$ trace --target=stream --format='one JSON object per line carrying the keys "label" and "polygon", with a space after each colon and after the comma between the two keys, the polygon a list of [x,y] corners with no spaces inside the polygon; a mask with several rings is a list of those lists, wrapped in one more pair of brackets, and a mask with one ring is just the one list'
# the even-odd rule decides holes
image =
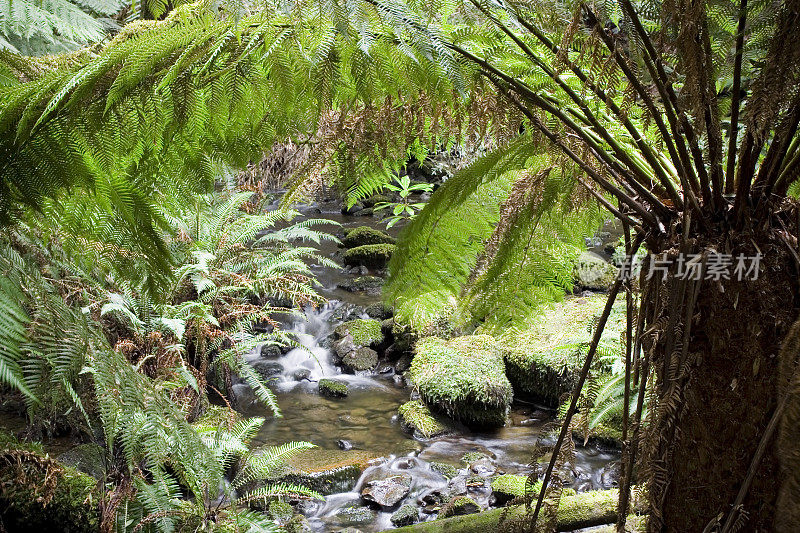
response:
{"label": "stream", "polygon": [[[274,419],[265,409],[253,407],[245,412],[252,416],[264,416],[267,420],[255,440],[257,445],[276,445],[291,441],[308,441],[325,450],[353,449],[371,452],[383,459],[366,469],[352,491],[329,495],[324,502],[303,502],[301,509],[314,531],[333,531],[352,526],[365,533],[381,531],[393,527],[389,518],[400,505],[409,504],[422,507],[426,495],[466,481],[470,475],[469,495],[484,508],[493,503],[489,479],[493,473],[529,473],[533,446],[542,436],[545,443],[553,444],[554,437],[545,437],[553,432],[554,411],[539,406],[518,402],[513,405],[507,426],[488,432],[475,432],[464,429],[456,434],[420,441],[402,430],[397,420],[397,407],[409,400],[412,390],[390,365],[381,361],[374,372],[361,375],[344,374],[333,363],[331,351],[322,345],[337,325],[354,317],[367,318],[362,308],[380,301],[380,295],[348,292],[339,288],[339,284],[358,275],[342,269],[312,267],[320,284],[319,291],[329,302],[318,309],[306,309],[305,317],[287,321],[283,327],[295,334],[305,349],[295,348],[275,359],[284,367],[273,383],[284,418]],[[590,445],[577,447],[575,463],[568,466],[569,487],[579,491],[612,487],[615,482],[613,467],[619,452]],[[341,510],[349,508],[366,509],[360,492],[366,480],[386,477],[399,472],[409,474],[412,480],[409,494],[391,509],[364,510],[357,519]],[[323,218],[351,227],[366,225],[384,230],[377,218],[342,216],[337,205],[317,204],[301,208],[303,215],[310,218]],[[318,394],[317,380],[333,376],[348,383],[350,392],[346,398],[331,399]],[[483,452],[492,459],[481,470],[469,469],[460,461],[466,452]],[[462,470],[451,481],[430,467],[433,462],[451,464]],[[336,244],[322,244],[323,255],[339,260]],[[481,486],[474,482],[475,473],[485,476],[486,482]],[[435,519],[436,513],[426,514],[423,509],[422,520]],[[262,357],[257,349],[248,357],[254,360]]]}

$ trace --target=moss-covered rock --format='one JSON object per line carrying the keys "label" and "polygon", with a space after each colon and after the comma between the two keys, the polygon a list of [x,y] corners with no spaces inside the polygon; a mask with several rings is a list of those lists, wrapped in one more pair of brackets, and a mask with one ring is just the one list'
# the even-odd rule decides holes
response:
{"label": "moss-covered rock", "polygon": [[341,360],[344,367],[351,371],[364,371],[373,369],[377,366],[378,360],[378,353],[367,347],[361,347],[343,356]]}
{"label": "moss-covered rock", "polygon": [[619,269],[595,253],[589,252],[581,252],[573,261],[573,280],[576,286],[584,289],[595,290],[608,290],[615,282],[619,273]]}
{"label": "moss-covered rock", "polygon": [[452,426],[447,423],[442,417],[434,415],[425,404],[418,400],[415,400],[404,403],[398,408],[399,420],[404,430],[413,432],[424,438],[432,438],[452,431]]}
{"label": "moss-covered rock", "polygon": [[307,518],[301,514],[297,514],[292,517],[284,526],[285,531],[288,533],[311,533],[313,530]]}
{"label": "moss-covered rock", "polygon": [[350,491],[365,469],[380,456],[365,451],[355,450],[343,451],[314,448],[307,450],[303,450],[287,460],[284,469],[275,476],[278,481],[300,484],[325,495]]}
{"label": "moss-covered rock", "polygon": [[417,343],[410,371],[411,378],[419,390],[422,397],[429,406],[445,413],[452,418],[473,426],[500,426],[504,424],[513,394],[511,385],[506,377],[502,354],[496,349],[494,339],[487,335],[457,337],[449,340],[432,337],[425,338]]}
{"label": "moss-covered rock", "polygon": [[334,379],[324,378],[319,380],[318,387],[319,392],[324,396],[332,398],[342,398],[348,396],[349,393],[347,383]]}
{"label": "moss-covered rock", "polygon": [[480,512],[481,507],[473,499],[467,496],[456,496],[443,506],[438,514],[438,518],[445,518],[453,516],[461,516]]}
{"label": "moss-covered rock", "polygon": [[102,446],[92,443],[78,445],[57,456],[57,460],[62,464],[74,468],[79,471],[89,475],[96,479],[104,479],[106,474],[106,449]]}
{"label": "moss-covered rock", "polygon": [[384,339],[380,321],[373,319],[357,319],[343,323],[335,328],[335,333],[338,337],[343,338],[349,335],[353,338],[353,343],[356,347],[365,346],[374,346],[379,344]]}
{"label": "moss-covered rock", "polygon": [[385,268],[395,249],[395,244],[371,244],[348,249],[343,253],[343,260],[346,265],[351,266],[365,266],[369,268],[380,269]]}
{"label": "moss-covered rock", "polygon": [[[547,309],[535,319],[529,328],[502,337],[499,341],[505,356],[506,373],[516,392],[533,397],[555,408],[563,395],[572,391],[585,356],[586,349],[592,338],[594,324],[604,308],[607,297],[603,295],[593,295],[588,297],[568,298]],[[620,335],[625,326],[625,306],[623,298],[616,303],[610,316],[601,340],[604,349],[620,349]]]}
{"label": "moss-covered rock", "polygon": [[449,464],[438,462],[431,462],[430,465],[431,470],[440,474],[446,478],[450,479],[458,475],[458,469],[454,466]]}
{"label": "moss-covered rock", "polygon": [[274,500],[269,503],[268,512],[270,518],[281,523],[285,523],[289,521],[294,514],[294,510],[291,505],[284,501],[280,500]]}
{"label": "moss-covered rock", "polygon": [[359,292],[363,292],[369,294],[376,295],[380,294],[385,281],[383,278],[376,276],[371,276],[367,275],[345,280],[337,284],[338,288],[354,293]]}
{"label": "moss-covered rock", "polygon": [[410,490],[412,479],[410,474],[402,473],[398,473],[387,477],[372,479],[365,482],[361,491],[361,495],[364,500],[377,504],[384,508],[391,508],[398,504],[401,500],[407,496]]}
{"label": "moss-covered rock", "polygon": [[97,480],[72,468],[64,466],[52,459],[36,452],[18,449],[5,449],[0,452],[0,514],[5,531],[59,531],[71,533],[94,533],[99,530],[100,515],[98,503],[101,495],[97,492]]}
{"label": "moss-covered rock", "polygon": [[368,507],[360,506],[362,507],[344,507],[339,509],[336,513],[337,520],[340,525],[354,525],[371,523],[376,519],[377,515],[375,511]]}
{"label": "moss-covered rock", "polygon": [[486,453],[478,451],[465,452],[460,459],[463,464],[468,466],[480,460],[491,458]]}
{"label": "moss-covered rock", "polygon": [[390,196],[383,194],[375,194],[368,198],[363,201],[363,202],[366,207],[372,207],[374,208],[377,204],[388,203],[392,202],[392,198]]}
{"label": "moss-covered rock", "polygon": [[367,226],[361,226],[350,230],[342,241],[343,245],[347,248],[354,248],[365,245],[384,244],[395,244],[395,239],[384,232]]}
{"label": "moss-covered rock", "polygon": [[419,521],[419,511],[415,506],[406,504],[400,507],[396,512],[391,515],[390,520],[393,525],[397,527],[405,526],[413,524]]}
{"label": "moss-covered rock", "polygon": [[541,489],[541,483],[539,480],[531,486],[528,482],[528,476],[511,474],[505,474],[495,477],[491,482],[491,489],[499,504],[503,504],[515,498],[523,497],[527,494],[535,494]]}

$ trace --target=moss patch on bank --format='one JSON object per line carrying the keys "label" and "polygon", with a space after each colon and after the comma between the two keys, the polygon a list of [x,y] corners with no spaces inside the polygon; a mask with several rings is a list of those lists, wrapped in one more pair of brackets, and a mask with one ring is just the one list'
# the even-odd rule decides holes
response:
{"label": "moss patch on bank", "polygon": [[[507,374],[516,391],[534,397],[550,406],[557,406],[562,395],[571,392],[575,383],[593,334],[594,326],[604,307],[607,299],[606,295],[593,295],[588,297],[568,298],[546,309],[524,331],[510,330],[499,339],[505,358]],[[625,301],[620,299],[615,305],[603,334],[596,363],[598,372],[604,371],[602,354],[621,349],[620,341],[625,325]]]}
{"label": "moss patch on bank", "polygon": [[486,335],[461,336],[448,340],[432,337],[424,338],[417,343],[415,349],[416,354],[410,369],[410,376],[426,403],[433,408],[443,412],[452,418],[474,426],[503,426],[513,395],[511,385],[506,377],[502,354],[497,350],[493,337]]}

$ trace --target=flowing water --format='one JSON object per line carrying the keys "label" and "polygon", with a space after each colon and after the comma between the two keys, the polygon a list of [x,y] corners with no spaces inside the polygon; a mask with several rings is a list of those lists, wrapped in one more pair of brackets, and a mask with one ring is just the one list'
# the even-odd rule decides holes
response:
{"label": "flowing water", "polygon": [[[491,468],[500,473],[529,473],[532,449],[538,440],[552,433],[554,412],[534,405],[514,404],[506,427],[487,432],[473,432],[464,428],[457,434],[424,441],[417,440],[402,430],[397,420],[397,407],[408,400],[412,391],[394,372],[390,365],[379,364],[377,372],[367,375],[344,375],[332,362],[330,351],[319,345],[342,320],[343,311],[353,305],[364,306],[379,301],[379,296],[345,292],[336,285],[352,275],[346,272],[314,267],[321,285],[320,291],[330,302],[319,309],[308,309],[304,318],[288,322],[285,327],[296,334],[304,349],[297,348],[276,359],[284,367],[274,385],[284,417],[279,419],[271,419],[268,413],[253,410],[250,414],[268,417],[256,440],[258,444],[272,445],[301,440],[309,441],[323,449],[353,448],[374,453],[384,459],[366,470],[351,492],[329,495],[324,502],[311,502],[303,506],[303,511],[316,531],[336,531],[350,524],[339,515],[342,508],[363,506],[360,491],[366,479],[382,478],[401,471],[412,476],[411,493],[401,502],[419,505],[426,494],[447,487],[448,480],[430,468],[433,461],[459,466],[461,457],[468,452],[481,451],[493,458]],[[569,465],[570,486],[578,491],[610,487],[614,482],[609,473],[619,453],[590,446],[577,448],[575,464]],[[379,222],[370,217],[344,217],[335,206],[312,206],[304,209],[306,216],[327,219],[349,226],[369,225],[380,228]],[[342,399],[329,399],[318,394],[316,382],[322,377],[333,376],[348,382],[350,395]],[[371,519],[357,524],[358,529],[366,533],[390,528],[391,510],[376,510]],[[487,482],[486,486],[470,488],[470,496],[484,507],[490,502],[491,492]],[[298,381],[293,377],[300,368],[310,370],[309,378]],[[322,252],[336,259],[336,245],[324,245]],[[466,481],[466,470],[450,484]],[[423,514],[424,519],[433,519],[436,515]],[[257,351],[250,356],[257,359],[261,354]]]}

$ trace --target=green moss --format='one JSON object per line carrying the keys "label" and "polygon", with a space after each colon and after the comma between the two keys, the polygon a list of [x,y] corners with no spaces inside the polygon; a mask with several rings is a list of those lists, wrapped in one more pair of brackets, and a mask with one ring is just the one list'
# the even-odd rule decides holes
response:
{"label": "green moss", "polygon": [[353,371],[363,371],[375,368],[378,362],[378,357],[377,352],[367,347],[361,347],[345,355],[342,359],[342,364]]}
{"label": "green moss", "polygon": [[363,472],[378,456],[365,451],[355,450],[344,451],[315,448],[308,450],[304,450],[287,460],[284,470],[276,475],[276,480],[286,482],[299,484],[326,495],[350,491]]}
{"label": "green moss", "polygon": [[100,516],[98,504],[100,496],[97,492],[97,480],[90,476],[61,465],[49,457],[31,451],[6,449],[0,453],[0,506],[4,528],[9,531],[67,531],[74,533],[98,531]]}
{"label": "green moss", "polygon": [[338,337],[344,337],[349,334],[353,339],[353,343],[357,346],[369,346],[379,344],[383,339],[382,327],[380,321],[373,319],[357,319],[343,323],[336,328],[335,332]]}
{"label": "green moss", "polygon": [[419,511],[415,506],[406,504],[400,507],[390,518],[392,524],[397,527],[409,525],[416,523],[419,519]]}
{"label": "green moss", "polygon": [[371,244],[348,249],[343,253],[343,260],[346,265],[351,266],[358,266],[362,265],[371,268],[381,269],[385,267],[394,252],[395,248],[395,244]]}
{"label": "green moss", "polygon": [[417,432],[424,438],[432,438],[452,431],[452,427],[439,418],[433,415],[425,404],[418,400],[403,403],[398,409],[400,421],[404,428]]}
{"label": "green moss", "polygon": [[[565,393],[571,392],[576,382],[579,370],[584,360],[587,347],[592,338],[594,324],[604,308],[607,298],[603,295],[594,295],[589,297],[569,298],[547,309],[531,323],[530,327],[522,331],[514,330],[498,339],[505,357],[507,375],[517,392],[534,397],[554,408]],[[620,336],[625,326],[625,309],[624,300],[618,300],[613,309],[601,340],[600,353],[620,350]],[[599,366],[602,362],[602,357],[596,357]],[[603,368],[598,367],[594,369],[603,372]]]}
{"label": "green moss", "polygon": [[364,524],[372,522],[376,519],[376,512],[370,508],[361,506],[363,507],[347,507],[339,509],[336,513],[339,523],[343,525]]}
{"label": "green moss", "polygon": [[431,462],[430,465],[431,470],[440,474],[444,476],[445,478],[450,479],[458,475],[458,469],[451,465],[445,463],[437,462]]}
{"label": "green moss", "polygon": [[371,294],[379,295],[384,284],[384,279],[377,276],[369,276],[367,275],[345,280],[337,285],[338,288],[351,292],[365,292]]}
{"label": "green moss", "polygon": [[269,504],[268,513],[271,519],[278,521],[285,522],[292,518],[294,514],[294,510],[291,505],[286,502],[279,500],[274,500]]}
{"label": "green moss", "polygon": [[349,231],[342,242],[346,248],[353,248],[366,245],[383,244],[395,244],[395,239],[383,232],[377,229],[371,228],[367,226],[360,226]]}
{"label": "green moss", "polygon": [[528,476],[509,474],[503,474],[493,479],[491,483],[491,489],[498,497],[498,499],[507,501],[511,499],[525,496],[526,494],[535,494],[541,489],[541,482],[537,482],[533,485],[528,484]]}
{"label": "green moss", "polygon": [[300,514],[296,514],[287,523],[284,528],[287,533],[309,533],[313,531],[306,517]]}
{"label": "green moss", "polygon": [[346,397],[349,393],[347,383],[337,380],[324,378],[319,380],[318,388],[321,395],[333,398],[341,398]]}
{"label": "green moss", "polygon": [[480,511],[480,506],[471,498],[467,496],[456,496],[443,506],[438,515],[438,518],[446,518],[452,516],[461,516],[476,513]]}
{"label": "green moss", "polygon": [[461,462],[465,465],[469,465],[481,459],[490,457],[487,454],[482,452],[472,451],[474,452],[468,452],[464,454],[461,458]]}
{"label": "green moss", "polygon": [[414,349],[416,353],[410,369],[410,376],[428,405],[444,412],[450,417],[470,425],[481,426],[503,426],[513,393],[510,384],[506,377],[502,356],[496,348],[493,338],[487,335],[458,337],[448,340],[432,337],[425,338],[419,341]]}

